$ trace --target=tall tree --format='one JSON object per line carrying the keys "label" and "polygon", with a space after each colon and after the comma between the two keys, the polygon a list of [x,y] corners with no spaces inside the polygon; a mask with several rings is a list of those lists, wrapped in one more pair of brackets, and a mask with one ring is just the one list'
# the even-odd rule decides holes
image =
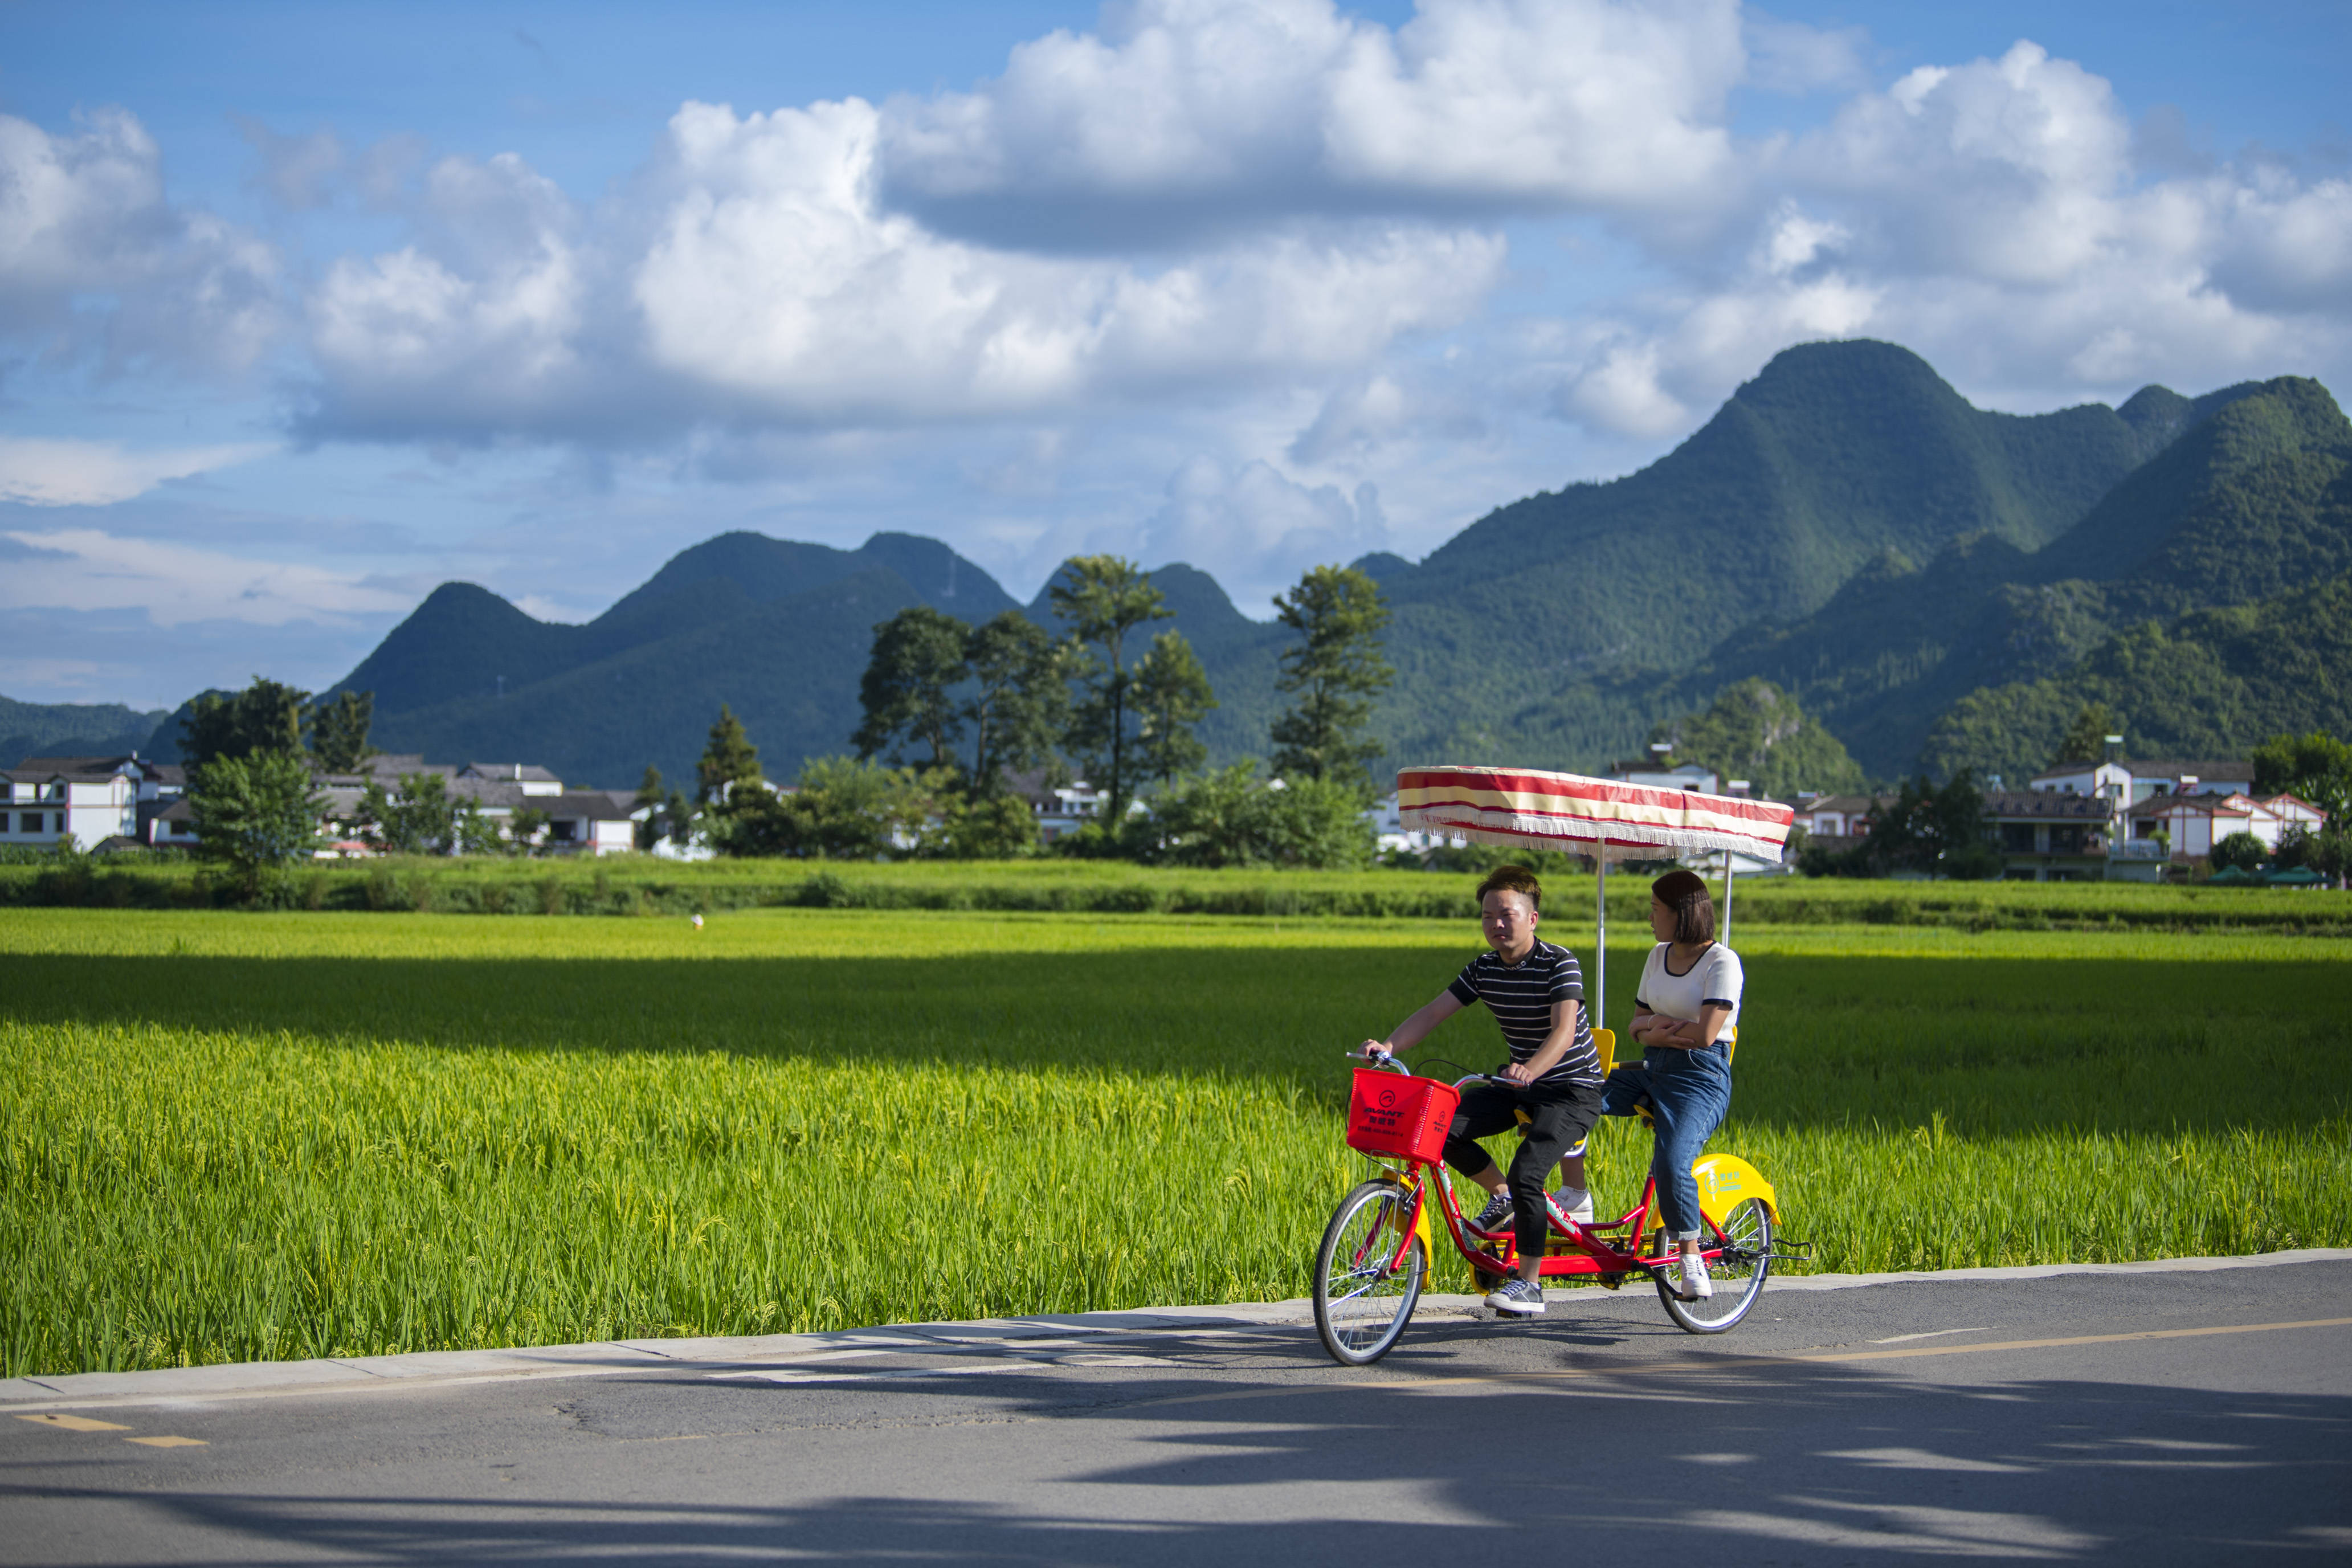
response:
{"label": "tall tree", "polygon": [[371,779],[364,787],[357,816],[360,836],[386,853],[411,855],[446,855],[457,847],[459,806],[447,794],[447,780],[438,773],[403,775],[396,794],[388,793],[381,783]]}
{"label": "tall tree", "polygon": [[2280,734],[2254,748],[2251,759],[2255,770],[2255,793],[2264,795],[2289,792],[2326,814],[2330,827],[2343,828],[2352,817],[2352,746],[2325,731],[2317,730],[2303,735]]}
{"label": "tall tree", "polygon": [[214,755],[202,768],[190,798],[199,856],[227,867],[236,893],[247,904],[267,905],[286,902],[289,864],[310,854],[326,802],[315,790],[310,767],[292,747],[252,750],[240,756]]}
{"label": "tall tree", "polygon": [[373,711],[373,691],[343,691],[331,700],[319,703],[309,710],[310,747],[322,773],[348,775],[355,773],[367,757],[376,754],[369,741]]}
{"label": "tall tree", "polygon": [[1063,677],[1064,655],[1045,632],[1017,610],[1007,610],[971,631],[964,650],[972,692],[958,712],[971,725],[973,740],[969,790],[977,798],[1000,792],[1006,771],[1032,768],[1050,760],[1068,719],[1068,690]]}
{"label": "tall tree", "polygon": [[876,626],[874,645],[859,689],[865,719],[852,739],[861,758],[870,760],[886,751],[893,763],[902,763],[905,747],[920,742],[930,749],[929,765],[941,768],[954,764],[954,746],[962,735],[963,717],[950,692],[968,676],[967,646],[972,630],[963,620],[926,605],[914,605]]}
{"label": "tall tree", "polygon": [[658,844],[667,832],[662,812],[667,801],[665,783],[657,765],[648,764],[633,800],[633,809],[647,811],[646,816],[635,824],[633,833],[635,847],[642,852],[651,852]]}
{"label": "tall tree", "polygon": [[1162,786],[1202,763],[1208,748],[1194,736],[1192,727],[1217,705],[1207,673],[1181,632],[1171,629],[1160,633],[1134,667],[1133,704],[1139,717],[1139,774],[1156,779]]}
{"label": "tall tree", "polygon": [[245,690],[226,696],[210,692],[197,699],[182,727],[183,754],[189,768],[197,770],[216,760],[240,759],[259,752],[301,752],[301,709],[310,693],[257,676]]}
{"label": "tall tree", "polygon": [[763,776],[755,748],[749,741],[741,722],[732,715],[730,705],[722,704],[721,715],[709,731],[706,748],[698,763],[698,803],[708,805],[727,802],[736,785],[756,785]]}
{"label": "tall tree", "polygon": [[2117,731],[2115,717],[2104,702],[2092,701],[2082,707],[2069,726],[2052,761],[2053,766],[2072,763],[2095,763],[2105,759],[2105,736]]}
{"label": "tall tree", "polygon": [[1274,597],[1277,618],[1303,639],[1282,656],[1277,689],[1297,700],[1272,726],[1275,774],[1342,783],[1373,793],[1367,764],[1383,752],[1382,743],[1363,734],[1373,709],[1370,699],[1392,684],[1395,671],[1382,651],[1381,634],[1391,617],[1375,581],[1353,567],[1320,566],[1310,569],[1289,594]]}
{"label": "tall tree", "polygon": [[1084,694],[1076,706],[1069,734],[1070,746],[1101,789],[1104,810],[1100,819],[1108,831],[1117,832],[1133,791],[1129,761],[1131,671],[1124,661],[1126,636],[1150,620],[1172,617],[1162,595],[1136,563],[1112,554],[1073,557],[1049,592],[1055,616],[1068,626],[1078,649],[1076,676]]}

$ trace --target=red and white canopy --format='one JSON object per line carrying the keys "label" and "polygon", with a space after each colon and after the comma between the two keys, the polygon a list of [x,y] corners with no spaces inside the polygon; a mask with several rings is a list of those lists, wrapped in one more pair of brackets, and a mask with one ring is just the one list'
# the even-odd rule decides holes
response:
{"label": "red and white canopy", "polygon": [[1401,769],[1398,777],[1400,818],[1405,827],[1490,844],[1554,849],[1611,860],[1663,858],[1660,852],[1730,851],[1778,861],[1792,824],[1793,808],[1786,805],[1530,770],[1444,765]]}

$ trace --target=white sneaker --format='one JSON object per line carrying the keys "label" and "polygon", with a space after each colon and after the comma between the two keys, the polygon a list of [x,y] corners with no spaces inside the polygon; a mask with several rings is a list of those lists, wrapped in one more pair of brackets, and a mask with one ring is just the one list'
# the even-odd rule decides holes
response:
{"label": "white sneaker", "polygon": [[1713,1293],[1711,1279],[1705,1260],[1701,1258],[1684,1257],[1679,1261],[1677,1270],[1679,1276],[1678,1292],[1685,1300],[1710,1299]]}
{"label": "white sneaker", "polygon": [[1564,1187],[1546,1194],[1547,1205],[1555,1222],[1573,1221],[1589,1226],[1594,1221],[1594,1209],[1589,1190]]}

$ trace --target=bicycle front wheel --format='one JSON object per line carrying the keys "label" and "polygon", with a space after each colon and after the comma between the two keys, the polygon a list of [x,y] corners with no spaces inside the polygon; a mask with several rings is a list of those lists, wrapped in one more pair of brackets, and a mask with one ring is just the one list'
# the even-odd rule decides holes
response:
{"label": "bicycle front wheel", "polygon": [[1377,1360],[1392,1349],[1414,1310],[1430,1265],[1420,1237],[1407,1232],[1411,1215],[1410,1194],[1394,1184],[1370,1180],[1349,1193],[1335,1211],[1318,1247],[1314,1268],[1313,1301],[1317,1330],[1327,1352],[1342,1364],[1363,1365]]}
{"label": "bicycle front wheel", "polygon": [[1715,1242],[1721,1247],[1720,1258],[1708,1265],[1715,1292],[1709,1297],[1685,1302],[1664,1277],[1656,1285],[1667,1313],[1681,1329],[1696,1334],[1719,1334],[1736,1326],[1753,1307],[1769,1271],[1774,1226],[1770,1212],[1761,1199],[1751,1197],[1741,1202],[1726,1215]]}

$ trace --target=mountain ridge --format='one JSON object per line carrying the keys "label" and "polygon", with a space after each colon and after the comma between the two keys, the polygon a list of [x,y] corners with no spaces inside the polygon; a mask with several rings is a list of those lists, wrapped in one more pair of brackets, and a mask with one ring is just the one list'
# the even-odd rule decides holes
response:
{"label": "mountain ridge", "polygon": [[[1589,771],[1743,679],[1774,679],[1881,777],[1908,770],[1938,718],[1971,691],[2050,679],[2137,618],[2164,619],[2316,576],[2352,546],[2325,501],[2342,479],[2340,411],[2316,382],[2245,383],[2196,397],[2149,385],[2124,402],[2020,416],[1977,409],[1909,350],[1861,341],[1802,345],[1778,353],[1690,437],[1632,475],[1538,493],[1490,509],[1418,563],[1384,552],[1363,558],[1394,610],[1387,647],[1399,677],[1374,715],[1391,763],[1452,754]],[[607,785],[632,783],[648,761],[674,777],[688,770],[720,700],[742,717],[772,774],[789,778],[805,758],[846,750],[871,625],[919,602],[977,621],[1015,603],[991,576],[935,539],[879,532],[851,552],[737,531],[688,546],[594,620],[575,627],[540,623],[483,588],[445,584],[335,688],[376,689],[378,745],[444,755],[523,755]],[[1146,627],[1135,651],[1171,626],[1195,644],[1221,701],[1201,728],[1216,761],[1265,752],[1286,628],[1244,616],[1210,574],[1172,562],[1154,572],[1174,617]],[[2231,562],[2223,544],[2252,527],[2262,533],[2261,559]],[[1026,609],[1054,627],[1044,589]]]}

